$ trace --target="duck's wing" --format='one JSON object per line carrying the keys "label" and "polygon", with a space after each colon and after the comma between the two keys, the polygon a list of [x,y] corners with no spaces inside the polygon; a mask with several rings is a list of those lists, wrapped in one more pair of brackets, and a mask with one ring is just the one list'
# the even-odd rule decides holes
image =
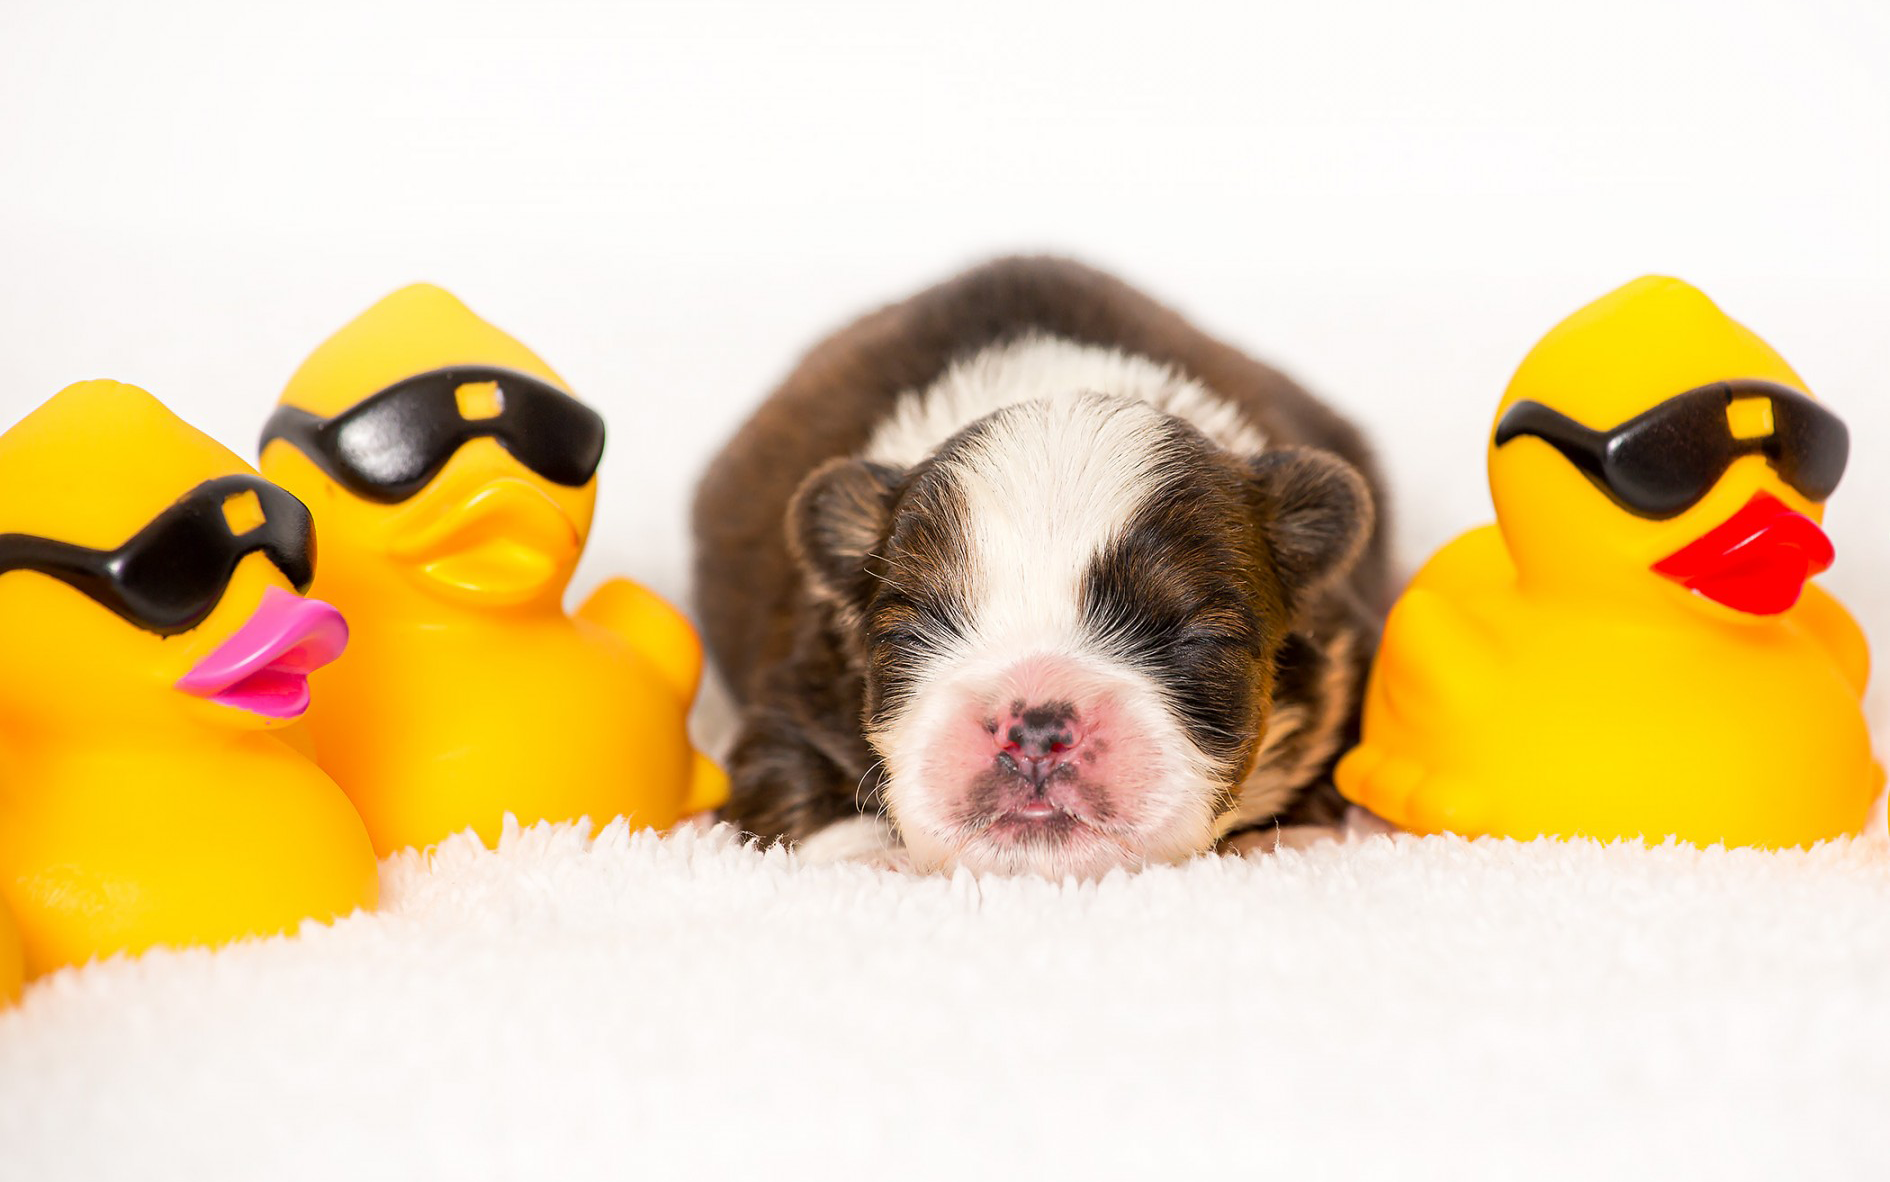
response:
{"label": "duck's wing", "polygon": [[[703,650],[695,628],[673,605],[647,588],[627,578],[613,578],[598,588],[576,613],[579,619],[610,631],[638,651],[675,694],[685,710],[694,699],[702,676]],[[729,779],[721,767],[699,750],[692,750],[689,780],[680,812],[684,818],[718,809],[728,801]]]}
{"label": "duck's wing", "polygon": [[1861,698],[1867,686],[1870,664],[1868,644],[1862,628],[1845,607],[1833,596],[1814,583],[1806,586],[1799,604],[1793,610],[1793,619],[1825,647],[1849,683]]}
{"label": "duck's wing", "polygon": [[1423,588],[1451,598],[1480,594],[1493,588],[1513,586],[1516,580],[1516,570],[1498,526],[1490,524],[1463,533],[1435,552],[1411,580],[1411,588]]}
{"label": "duck's wing", "polygon": [[1492,802],[1456,776],[1448,747],[1440,745],[1440,736],[1461,734],[1463,742],[1473,742],[1479,726],[1488,724],[1492,704],[1515,691],[1498,629],[1487,613],[1499,608],[1515,574],[1495,528],[1468,533],[1442,550],[1420,571],[1388,617],[1367,690],[1361,741],[1338,765],[1335,778],[1343,795],[1394,823],[1420,833],[1485,831]]}
{"label": "duck's wing", "polygon": [[602,584],[576,612],[578,618],[612,632],[642,654],[685,705],[693,700],[700,681],[704,653],[695,629],[677,608],[647,588],[627,578],[614,578]]}
{"label": "duck's wing", "polygon": [[1514,594],[1515,570],[1497,527],[1492,525],[1467,532],[1441,549],[1420,569],[1387,618],[1372,679],[1393,715],[1453,717],[1460,708],[1476,716],[1471,703],[1489,693],[1500,692],[1505,676],[1496,620],[1489,618]]}

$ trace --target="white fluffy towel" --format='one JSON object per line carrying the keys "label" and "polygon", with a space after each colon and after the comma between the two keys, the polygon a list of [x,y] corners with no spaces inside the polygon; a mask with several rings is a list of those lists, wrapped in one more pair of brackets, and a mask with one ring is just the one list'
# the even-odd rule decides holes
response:
{"label": "white fluffy towel", "polygon": [[1255,859],[1215,858],[1087,883],[905,876],[863,867],[801,867],[791,855],[745,848],[725,830],[663,837],[613,824],[592,841],[582,825],[511,829],[495,853],[466,838],[387,860],[381,911],[217,951],[165,951],[54,975],[0,1019],[0,1177],[11,1179],[1179,1177],[1883,1177],[1890,1162],[1890,847],[1881,833],[1798,852],[1370,836]]}

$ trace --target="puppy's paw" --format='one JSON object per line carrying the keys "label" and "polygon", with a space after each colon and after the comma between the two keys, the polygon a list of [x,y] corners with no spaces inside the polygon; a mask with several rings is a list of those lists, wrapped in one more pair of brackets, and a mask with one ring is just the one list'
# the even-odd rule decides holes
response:
{"label": "puppy's paw", "polygon": [[1295,825],[1291,826],[1262,826],[1235,834],[1224,840],[1219,847],[1220,853],[1245,857],[1264,856],[1282,850],[1304,849],[1323,842],[1340,840],[1344,834],[1339,827],[1319,825]]}
{"label": "puppy's paw", "polygon": [[890,825],[883,820],[861,816],[836,823],[797,843],[794,850],[804,865],[827,865],[850,863],[909,873],[913,869],[909,856]]}

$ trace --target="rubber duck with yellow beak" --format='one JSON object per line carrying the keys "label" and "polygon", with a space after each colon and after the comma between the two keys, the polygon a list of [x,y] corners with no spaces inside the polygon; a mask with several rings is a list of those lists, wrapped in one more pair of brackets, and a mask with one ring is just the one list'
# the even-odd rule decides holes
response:
{"label": "rubber duck with yellow beak", "polygon": [[1643,277],[1562,321],[1524,359],[1499,407],[1487,454],[1497,522],[1451,542],[1421,570],[1391,613],[1366,694],[1361,742],[1336,769],[1341,793],[1396,824],[1421,833],[1663,839],[1785,848],[1858,831],[1883,780],[1862,708],[1869,656],[1861,630],[1841,604],[1808,580],[1831,565],[1834,550],[1822,528],[1823,511],[1847,464],[1848,431],[1776,352],[1689,285],[1672,278]]}
{"label": "rubber duck with yellow beak", "polygon": [[508,812],[524,823],[587,817],[600,824],[621,815],[656,828],[723,802],[726,780],[688,741],[685,722],[701,669],[701,647],[688,621],[656,595],[625,579],[610,580],[572,617],[562,602],[591,525],[605,425],[540,358],[437,287],[417,284],[389,295],[319,347],[292,378],[263,436],[261,469],[310,504],[322,532],[324,559],[318,589],[351,614],[356,644],[348,662],[323,673],[321,698],[309,717],[318,758],[355,800],[379,851],[426,846],[469,827],[492,845]]}
{"label": "rubber duck with yellow beak", "polygon": [[306,597],[314,560],[312,521],[302,504],[135,387],[101,381],[71,386],[0,437],[0,895],[18,923],[28,978],[100,956],[165,944],[204,944],[289,930],[305,919],[327,920],[377,902],[377,864],[363,824],[337,785],[283,737],[309,703],[308,673],[339,656],[349,636],[342,616],[331,605]]}

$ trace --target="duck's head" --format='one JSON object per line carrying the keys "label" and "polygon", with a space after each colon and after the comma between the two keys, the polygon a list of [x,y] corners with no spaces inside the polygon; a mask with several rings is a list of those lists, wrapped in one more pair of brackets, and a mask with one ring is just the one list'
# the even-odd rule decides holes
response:
{"label": "duck's head", "polygon": [[1720,311],[1702,292],[1676,279],[1650,276],[1634,281],[1576,312],[1553,329],[1524,359],[1499,407],[1489,449],[1489,476],[1499,524],[1523,583],[1536,591],[1616,604],[1679,605],[1722,619],[1752,621],[1776,615],[1795,604],[1807,580],[1830,565],[1833,551],[1821,528],[1823,505],[1843,472],[1849,440],[1842,423],[1812,400],[1803,381],[1771,347]]}
{"label": "duck's head", "polygon": [[337,609],[303,596],[313,576],[314,540],[310,514],[293,496],[265,482],[237,456],[179,420],[145,391],[115,382],[93,380],[66,389],[0,437],[0,726],[12,727],[16,738],[83,736],[89,731],[172,733],[180,723],[242,729],[276,728],[302,713],[308,705],[307,673],[340,655],[348,633]]}
{"label": "duck's head", "polygon": [[571,396],[560,378],[537,356],[438,287],[414,284],[380,301],[317,348],[292,377],[262,438],[261,470],[308,503],[320,526],[324,548],[322,590],[344,604],[371,602],[382,613],[436,616],[444,603],[470,610],[558,607],[590,529],[596,494],[595,472],[603,444],[602,418]]}

